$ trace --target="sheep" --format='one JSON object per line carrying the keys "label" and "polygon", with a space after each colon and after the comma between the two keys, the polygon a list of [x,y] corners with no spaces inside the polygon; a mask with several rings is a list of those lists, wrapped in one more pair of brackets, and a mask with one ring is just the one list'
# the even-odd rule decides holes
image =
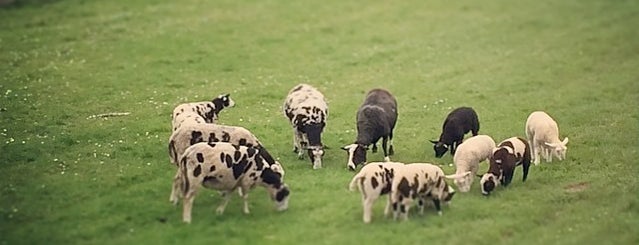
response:
{"label": "sheep", "polygon": [[[362,167],[358,174],[353,177],[349,185],[349,189],[352,191],[359,189],[362,198],[363,214],[363,223],[370,223],[371,220],[373,203],[381,196],[389,193],[391,189],[392,179],[395,173],[396,169],[404,165],[403,163],[389,162],[371,162]],[[389,199],[385,208],[384,215],[387,216],[390,211],[390,199]]]}
{"label": "sheep", "polygon": [[210,101],[180,104],[173,110],[172,117],[172,128],[175,132],[182,124],[201,123],[213,123],[217,120],[219,112],[225,108],[234,106],[235,102],[230,98],[230,94],[222,94]]}
{"label": "sheep", "polygon": [[568,139],[566,136],[563,141],[559,141],[559,130],[556,122],[546,113],[542,111],[535,111],[530,114],[526,123],[526,135],[531,147],[532,161],[533,159],[535,165],[539,165],[540,161],[540,154],[545,158],[546,162],[552,162],[553,155],[560,160],[565,159],[567,148]]}
{"label": "sheep", "polygon": [[235,145],[223,142],[201,142],[191,146],[185,151],[180,160],[178,175],[174,180],[172,192],[180,192],[184,200],[183,205],[183,222],[191,223],[191,211],[194,199],[200,186],[220,191],[224,200],[216,209],[217,214],[223,214],[224,210],[230,199],[229,193],[239,188],[244,202],[243,213],[249,214],[248,197],[248,191],[258,185],[265,187],[271,198],[275,202],[276,210],[283,211],[287,209],[290,192],[288,186],[282,182],[281,176],[271,169],[269,165],[264,163],[258,148]]}
{"label": "sheep", "polygon": [[398,117],[397,102],[395,98],[389,91],[382,89],[374,89],[369,91],[363,103],[358,110],[357,115],[357,140],[352,144],[342,147],[342,149],[348,152],[348,167],[351,171],[355,171],[357,165],[366,162],[366,153],[369,145],[373,144],[372,151],[373,153],[377,152],[377,141],[382,137],[382,146],[384,153],[384,161],[390,161],[389,155],[394,155],[392,139],[393,139],[393,131]]}
{"label": "sheep", "polygon": [[459,146],[456,153],[453,158],[454,163],[456,167],[456,174],[445,176],[450,179],[454,179],[454,183],[458,188],[460,192],[469,192],[474,177],[478,170],[479,163],[491,157],[494,149],[496,146],[494,141],[490,136],[484,135],[478,135],[469,138],[460,145]]}
{"label": "sheep", "polygon": [[489,164],[489,169],[487,173],[481,176],[480,184],[483,195],[488,195],[493,191],[495,187],[501,184],[505,187],[511,183],[516,166],[523,165],[523,182],[525,182],[527,178],[531,161],[531,149],[528,143],[525,139],[517,137],[511,137],[499,143],[498,147],[494,149]]}
{"label": "sheep", "polygon": [[[213,124],[205,123],[207,124],[187,124],[180,127],[170,136],[168,146],[170,162],[177,166],[179,159],[188,147],[199,142],[228,142],[237,145],[259,148],[259,153],[266,163],[283,176],[285,174],[282,165],[272,157],[268,151],[263,146],[256,136],[246,129],[242,127]],[[178,193],[172,192],[170,196],[170,202],[176,202]],[[178,178],[178,172],[174,177]]]}
{"label": "sheep", "polygon": [[450,148],[451,155],[454,155],[458,146],[463,142],[464,135],[470,131],[472,131],[472,135],[474,136],[478,135],[479,127],[479,122],[477,114],[471,107],[459,107],[449,113],[446,118],[443,125],[439,140],[430,140],[433,145],[436,157],[441,158],[446,152]]}
{"label": "sheep", "polygon": [[306,149],[314,169],[318,169],[322,167],[322,158],[324,154],[324,147],[321,141],[321,135],[325,126],[328,115],[328,105],[324,98],[323,94],[313,87],[307,84],[299,84],[290,90],[283,106],[284,115],[288,118],[293,128],[294,136],[293,142],[294,148],[294,152],[298,153],[298,158],[302,159],[304,155],[303,150]]}
{"label": "sheep", "polygon": [[399,215],[404,220],[408,220],[408,214],[411,204],[415,199],[419,200],[420,214],[423,214],[424,206],[425,199],[431,199],[437,211],[438,215],[442,215],[441,207],[440,205],[442,201],[446,204],[450,202],[455,193],[454,189],[445,182],[445,175],[441,168],[435,165],[427,163],[410,163],[402,166],[396,169],[392,182],[390,196],[390,200],[393,211],[393,216],[396,221]]}

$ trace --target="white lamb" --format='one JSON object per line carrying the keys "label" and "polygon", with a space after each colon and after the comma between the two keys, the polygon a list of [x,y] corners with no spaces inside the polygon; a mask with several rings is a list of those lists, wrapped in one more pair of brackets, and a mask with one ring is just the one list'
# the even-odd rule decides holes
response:
{"label": "white lamb", "polygon": [[526,133],[532,152],[532,158],[535,165],[540,164],[540,154],[548,162],[552,162],[553,155],[560,160],[565,159],[567,148],[568,139],[567,137],[562,141],[559,140],[559,130],[556,122],[546,113],[542,111],[535,111],[529,115],[526,124]]}
{"label": "white lamb", "polygon": [[458,147],[453,159],[456,169],[456,174],[445,176],[450,179],[454,179],[455,184],[458,188],[460,192],[469,192],[473,179],[477,172],[479,167],[479,163],[491,157],[493,150],[496,146],[495,142],[490,136],[484,135],[478,135],[467,139]]}

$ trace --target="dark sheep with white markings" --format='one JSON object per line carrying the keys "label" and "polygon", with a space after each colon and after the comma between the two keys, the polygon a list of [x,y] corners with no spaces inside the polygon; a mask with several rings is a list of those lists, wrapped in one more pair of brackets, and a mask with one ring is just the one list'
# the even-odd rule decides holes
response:
{"label": "dark sheep with white markings", "polygon": [[348,152],[348,169],[354,171],[358,165],[366,162],[366,152],[371,144],[373,145],[372,150],[374,154],[377,150],[377,143],[380,138],[382,139],[382,146],[384,153],[384,161],[390,161],[389,156],[394,154],[392,141],[393,137],[393,131],[398,117],[397,102],[394,96],[388,91],[384,89],[374,89],[369,91],[363,103],[360,107],[357,113],[357,138],[355,142],[341,148]]}
{"label": "dark sheep with white markings", "polygon": [[483,195],[489,195],[499,183],[506,187],[511,183],[516,166],[523,165],[523,182],[525,182],[527,178],[531,162],[531,148],[525,139],[517,137],[511,137],[499,143],[498,147],[493,150],[488,172],[482,176],[480,182]]}
{"label": "dark sheep with white markings", "polygon": [[477,114],[471,107],[459,107],[449,113],[444,122],[441,134],[438,141],[431,140],[430,142],[433,143],[436,157],[440,158],[448,151],[449,147],[451,151],[451,155],[454,155],[458,146],[463,142],[464,135],[470,131],[472,131],[473,136],[477,136],[480,127]]}

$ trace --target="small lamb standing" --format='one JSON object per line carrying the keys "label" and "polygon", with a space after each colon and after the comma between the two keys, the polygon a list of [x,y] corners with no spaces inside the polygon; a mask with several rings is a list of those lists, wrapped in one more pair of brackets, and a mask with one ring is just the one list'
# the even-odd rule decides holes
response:
{"label": "small lamb standing", "polygon": [[191,146],[184,152],[179,165],[179,177],[174,179],[173,192],[181,192],[184,199],[183,206],[183,222],[191,223],[191,216],[193,201],[200,186],[221,191],[223,200],[216,210],[217,214],[222,214],[231,197],[230,193],[239,187],[244,201],[243,213],[249,214],[248,197],[248,192],[257,185],[265,187],[271,198],[275,202],[276,210],[283,211],[288,208],[288,201],[290,192],[288,186],[282,182],[281,176],[271,169],[269,165],[264,163],[258,149],[251,147],[233,145],[229,143],[220,142],[212,143],[201,142]]}
{"label": "small lamb standing", "polygon": [[472,136],[477,136],[479,129],[479,122],[477,114],[471,107],[459,107],[449,113],[444,122],[441,134],[438,141],[430,140],[433,145],[436,157],[441,158],[447,151],[450,147],[451,155],[454,155],[458,146],[463,142],[464,135],[470,131],[472,131]]}
{"label": "small lamb standing", "polygon": [[419,200],[420,215],[423,213],[425,199],[431,199],[439,215],[443,214],[440,205],[442,201],[446,204],[450,202],[455,193],[454,189],[447,184],[445,180],[445,175],[441,168],[435,165],[427,163],[413,163],[397,168],[396,173],[392,180],[390,199],[393,209],[394,219],[401,215],[402,220],[407,220],[410,206],[415,199]]}
{"label": "small lamb standing", "polygon": [[532,158],[536,166],[540,163],[540,154],[545,158],[546,162],[552,162],[553,155],[560,160],[565,159],[567,148],[568,139],[567,137],[562,141],[559,140],[559,130],[556,122],[546,113],[542,111],[535,111],[529,115],[526,124],[526,135],[532,150]]}
{"label": "small lamb standing", "polygon": [[[370,223],[372,214],[373,203],[381,196],[389,193],[391,189],[392,180],[397,168],[401,167],[405,164],[393,162],[371,162],[362,167],[358,174],[353,177],[349,185],[349,189],[354,192],[356,188],[361,192],[363,211],[363,223]],[[389,199],[385,208],[384,215],[387,216],[390,212],[390,199]]]}
{"label": "small lamb standing", "polygon": [[499,143],[498,147],[493,150],[488,172],[482,176],[480,182],[482,190],[482,194],[489,195],[500,183],[506,187],[511,183],[516,166],[523,165],[523,182],[525,182],[527,178],[531,161],[531,148],[526,140],[518,137],[511,137]]}
{"label": "small lamb standing", "polygon": [[290,90],[283,106],[283,111],[285,115],[289,120],[293,128],[294,136],[293,145],[294,143],[294,152],[298,153],[298,158],[302,159],[304,150],[306,150],[314,169],[318,169],[322,167],[322,157],[324,154],[324,147],[321,141],[321,135],[325,126],[328,115],[328,106],[324,98],[323,94],[313,87],[306,84],[299,84]]}
{"label": "small lamb standing", "polygon": [[352,144],[342,147],[342,149],[348,152],[348,169],[354,171],[359,164],[366,162],[366,153],[369,145],[373,144],[372,151],[373,153],[377,152],[377,142],[382,137],[382,146],[384,153],[384,161],[390,161],[389,156],[394,154],[392,139],[393,139],[393,131],[398,117],[397,102],[395,98],[389,91],[382,89],[374,89],[369,91],[363,103],[358,110],[357,115],[357,140]]}
{"label": "small lamb standing", "polygon": [[213,123],[217,120],[219,112],[225,108],[234,106],[235,102],[230,98],[230,94],[222,94],[210,101],[180,104],[173,110],[172,117],[172,128],[175,132],[182,124],[193,123]]}
{"label": "small lamb standing", "polygon": [[496,145],[494,141],[490,136],[484,135],[478,135],[469,138],[462,144],[458,147],[457,152],[454,156],[453,160],[456,167],[456,174],[445,176],[450,179],[453,179],[460,192],[469,192],[473,179],[477,172],[479,167],[479,163],[491,157],[494,149]]}

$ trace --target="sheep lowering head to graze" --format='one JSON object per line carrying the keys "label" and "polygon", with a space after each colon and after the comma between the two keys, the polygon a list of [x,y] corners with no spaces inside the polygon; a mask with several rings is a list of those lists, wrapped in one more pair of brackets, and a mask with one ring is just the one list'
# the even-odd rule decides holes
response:
{"label": "sheep lowering head to graze", "polygon": [[455,193],[454,189],[446,183],[444,173],[441,168],[435,165],[427,163],[413,163],[411,164],[406,164],[396,169],[392,182],[390,196],[390,201],[392,206],[394,219],[397,219],[399,215],[404,220],[408,220],[408,211],[414,199],[419,201],[420,214],[423,214],[424,200],[431,199],[439,215],[441,215],[441,201],[445,204],[450,202]]}
{"label": "sheep lowering head to graze", "polygon": [[[187,148],[194,144],[201,142],[226,142],[238,145],[258,148],[262,159],[275,171],[283,177],[285,173],[281,164],[273,158],[263,145],[259,141],[256,136],[246,129],[242,127],[206,123],[204,124],[187,124],[182,126],[172,133],[170,137],[168,146],[170,161],[174,165],[178,166],[179,157],[184,153]],[[172,192],[170,198],[170,202],[176,202],[178,197],[178,193]],[[177,178],[179,173],[174,176]]]}
{"label": "sheep lowering head to graze", "polygon": [[321,140],[321,135],[325,126],[328,115],[328,106],[324,98],[323,94],[313,87],[306,84],[299,84],[290,90],[283,106],[283,110],[285,115],[289,120],[293,128],[294,138],[293,140],[294,150],[302,160],[305,149],[315,170],[322,167],[322,158],[324,154],[324,147]]}
{"label": "sheep lowering head to graze", "polygon": [[529,115],[526,124],[526,132],[527,138],[530,144],[532,159],[537,166],[540,162],[540,154],[544,157],[547,162],[552,162],[553,155],[560,160],[565,159],[567,148],[568,138],[566,137],[562,142],[559,138],[559,130],[556,122],[546,113],[542,111],[535,111]]}
{"label": "sheep lowering head to graze", "polygon": [[531,150],[528,142],[524,139],[517,137],[511,137],[499,143],[499,145],[493,151],[492,156],[490,159],[488,172],[482,176],[480,182],[482,190],[482,194],[489,195],[500,183],[504,186],[508,186],[512,180],[514,173],[515,167],[521,165],[523,166],[523,181],[525,182],[527,178],[531,161]]}
{"label": "sheep lowering head to graze", "polygon": [[382,146],[384,153],[384,161],[390,161],[389,156],[394,154],[392,139],[393,139],[393,131],[398,117],[397,102],[395,98],[389,91],[382,89],[373,89],[367,93],[366,97],[363,103],[360,107],[357,113],[357,140],[352,144],[342,147],[342,149],[348,152],[348,169],[354,171],[359,164],[366,162],[366,153],[368,146],[372,144],[372,150],[374,154],[377,150],[377,143],[380,138],[382,139]]}
{"label": "sheep lowering head to graze", "polygon": [[218,214],[222,214],[230,199],[230,193],[239,187],[244,201],[243,213],[249,213],[248,198],[248,191],[258,185],[265,187],[279,212],[287,209],[290,191],[287,185],[283,183],[281,175],[273,171],[269,165],[265,163],[259,153],[260,149],[252,147],[240,146],[222,142],[201,142],[191,146],[185,151],[180,160],[178,178],[174,178],[173,192],[179,192],[183,198],[183,222],[191,223],[191,211],[194,199],[200,186],[221,191],[223,200],[216,210]]}
{"label": "sheep lowering head to graze", "polygon": [[230,94],[222,94],[210,101],[180,104],[173,110],[172,117],[172,127],[173,131],[177,130],[182,124],[201,123],[213,123],[217,120],[219,112],[223,109],[229,107],[233,107],[236,103],[230,98]]}
{"label": "sheep lowering head to graze", "polygon": [[479,167],[479,163],[491,157],[494,149],[496,145],[494,141],[490,136],[484,135],[478,135],[469,138],[460,145],[459,146],[456,153],[453,158],[456,169],[456,174],[445,176],[450,179],[453,179],[460,192],[468,192],[472,186],[473,179],[477,172]]}
{"label": "sheep lowering head to graze", "polygon": [[472,131],[472,136],[477,136],[479,129],[479,122],[477,114],[471,107],[459,107],[449,113],[444,122],[439,140],[430,140],[433,145],[436,157],[440,158],[450,149],[451,155],[454,155],[458,146],[463,142],[464,135],[470,131]]}
{"label": "sheep lowering head to graze", "polygon": [[[390,192],[393,177],[397,168],[402,166],[405,164],[392,162],[371,162],[362,167],[358,174],[353,177],[348,188],[352,191],[358,188],[362,196],[363,218],[364,223],[369,223],[371,220],[373,203],[381,196]],[[390,212],[390,199],[387,203],[384,213],[386,217]]]}

